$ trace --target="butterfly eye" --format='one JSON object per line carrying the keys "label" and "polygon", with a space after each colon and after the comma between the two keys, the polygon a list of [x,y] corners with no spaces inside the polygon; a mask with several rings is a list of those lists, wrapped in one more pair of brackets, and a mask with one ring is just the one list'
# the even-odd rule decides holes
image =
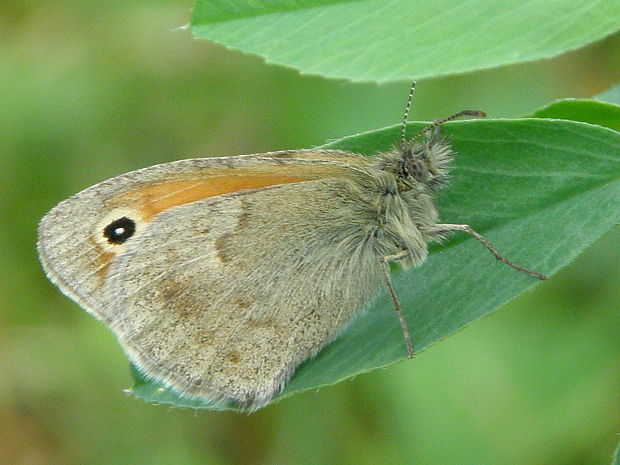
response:
{"label": "butterfly eye", "polygon": [[103,231],[103,236],[106,238],[108,243],[113,244],[122,244],[128,240],[129,238],[133,236],[136,230],[136,222],[125,216],[124,216],[113,221],[106,226]]}
{"label": "butterfly eye", "polygon": [[426,165],[422,159],[418,158],[411,158],[407,163],[407,170],[410,175],[416,180],[421,182],[426,181],[429,177],[429,171]]}

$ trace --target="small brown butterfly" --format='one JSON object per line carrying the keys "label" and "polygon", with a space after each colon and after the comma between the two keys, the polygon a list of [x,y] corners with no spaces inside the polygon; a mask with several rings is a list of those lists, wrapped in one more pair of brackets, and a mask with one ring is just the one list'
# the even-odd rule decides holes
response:
{"label": "small brown butterfly", "polygon": [[[440,223],[434,193],[445,184],[454,154],[448,141],[440,133],[441,123],[463,116],[484,116],[483,112],[466,110],[430,125],[410,140],[405,137],[393,150],[370,157],[336,150],[293,150],[219,158],[191,159],[162,164],[124,174],[91,187],[60,203],[40,221],[38,251],[47,275],[63,292],[112,329],[132,362],[148,377],[157,380],[184,396],[223,406],[232,404],[251,410],[262,407],[281,391],[298,365],[336,338],[352,317],[369,305],[382,286],[387,286],[402,327],[409,357],[414,356],[409,331],[390,279],[389,262],[418,267],[427,258],[427,244],[461,230],[473,236],[500,260],[518,270],[544,280],[546,276],[526,269],[506,259],[468,225]],[[405,123],[413,92],[412,85],[405,115]]]}

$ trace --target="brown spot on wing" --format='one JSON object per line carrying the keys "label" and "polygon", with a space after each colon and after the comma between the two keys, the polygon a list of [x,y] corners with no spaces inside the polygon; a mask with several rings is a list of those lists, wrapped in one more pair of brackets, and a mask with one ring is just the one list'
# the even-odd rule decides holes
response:
{"label": "brown spot on wing", "polygon": [[233,363],[235,364],[240,362],[241,361],[241,357],[239,353],[235,351],[230,351],[225,357],[228,362]]}
{"label": "brown spot on wing", "polygon": [[264,328],[273,329],[277,331],[281,330],[279,322],[273,318],[253,318],[248,321],[249,328],[260,329]]}
{"label": "brown spot on wing", "polygon": [[245,297],[236,297],[234,300],[235,305],[241,309],[245,309],[250,307],[250,306],[253,302]]}
{"label": "brown spot on wing", "polygon": [[249,226],[251,217],[249,204],[246,199],[241,198],[241,212],[237,218],[237,225],[234,233],[224,233],[217,237],[213,244],[218,257],[222,263],[227,263],[231,262],[235,254],[234,241],[235,243],[234,234],[244,229]]}
{"label": "brown spot on wing", "polygon": [[175,281],[166,277],[164,280],[163,278],[159,284],[158,282],[158,287],[162,298],[167,305],[173,304],[177,299],[181,296],[182,290],[181,286]]}
{"label": "brown spot on wing", "polygon": [[230,247],[234,242],[231,234],[226,233],[221,235],[216,239],[214,243],[214,247],[218,257],[222,263],[229,263],[232,259],[233,254],[230,251]]}
{"label": "brown spot on wing", "polygon": [[214,331],[208,330],[202,330],[197,333],[196,338],[197,342],[203,346],[212,346],[214,342],[215,335]]}
{"label": "brown spot on wing", "polygon": [[101,284],[105,280],[111,261],[115,256],[115,254],[110,252],[101,252],[99,256],[98,263],[97,262],[98,269],[97,273]]}

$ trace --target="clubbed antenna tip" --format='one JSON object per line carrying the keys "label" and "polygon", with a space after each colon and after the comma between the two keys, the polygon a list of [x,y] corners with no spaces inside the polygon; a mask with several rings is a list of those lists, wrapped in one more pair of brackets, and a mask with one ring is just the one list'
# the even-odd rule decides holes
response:
{"label": "clubbed antenna tip", "polygon": [[435,121],[431,124],[427,126],[423,129],[420,132],[410,139],[410,142],[415,140],[419,138],[423,135],[445,123],[464,116],[485,117],[487,116],[485,112],[478,110],[463,110],[443,119]]}
{"label": "clubbed antenna tip", "polygon": [[482,117],[486,117],[487,115],[484,111],[476,110],[463,110],[461,113],[462,116],[469,116]]}

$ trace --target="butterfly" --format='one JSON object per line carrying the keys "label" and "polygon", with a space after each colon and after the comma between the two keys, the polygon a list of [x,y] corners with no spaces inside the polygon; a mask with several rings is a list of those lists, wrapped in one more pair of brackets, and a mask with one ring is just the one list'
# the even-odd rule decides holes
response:
{"label": "butterfly", "polygon": [[188,398],[204,400],[212,405],[254,410],[264,406],[282,390],[299,364],[315,355],[342,332],[352,318],[366,308],[383,288],[389,293],[401,325],[408,356],[414,355],[409,329],[391,280],[389,264],[394,261],[406,267],[422,265],[428,255],[428,243],[442,240],[457,230],[468,233],[490,250],[495,257],[518,270],[541,279],[547,277],[509,261],[468,225],[441,223],[434,194],[446,184],[454,153],[448,140],[441,133],[442,123],[463,116],[484,116],[483,112],[466,110],[432,124],[410,139],[405,137],[389,151],[369,157],[338,150],[289,150],[240,156],[180,160],[133,171],[92,186],[55,206],[39,223],[38,255],[49,278],[66,294],[112,330],[131,361],[144,374]]}

